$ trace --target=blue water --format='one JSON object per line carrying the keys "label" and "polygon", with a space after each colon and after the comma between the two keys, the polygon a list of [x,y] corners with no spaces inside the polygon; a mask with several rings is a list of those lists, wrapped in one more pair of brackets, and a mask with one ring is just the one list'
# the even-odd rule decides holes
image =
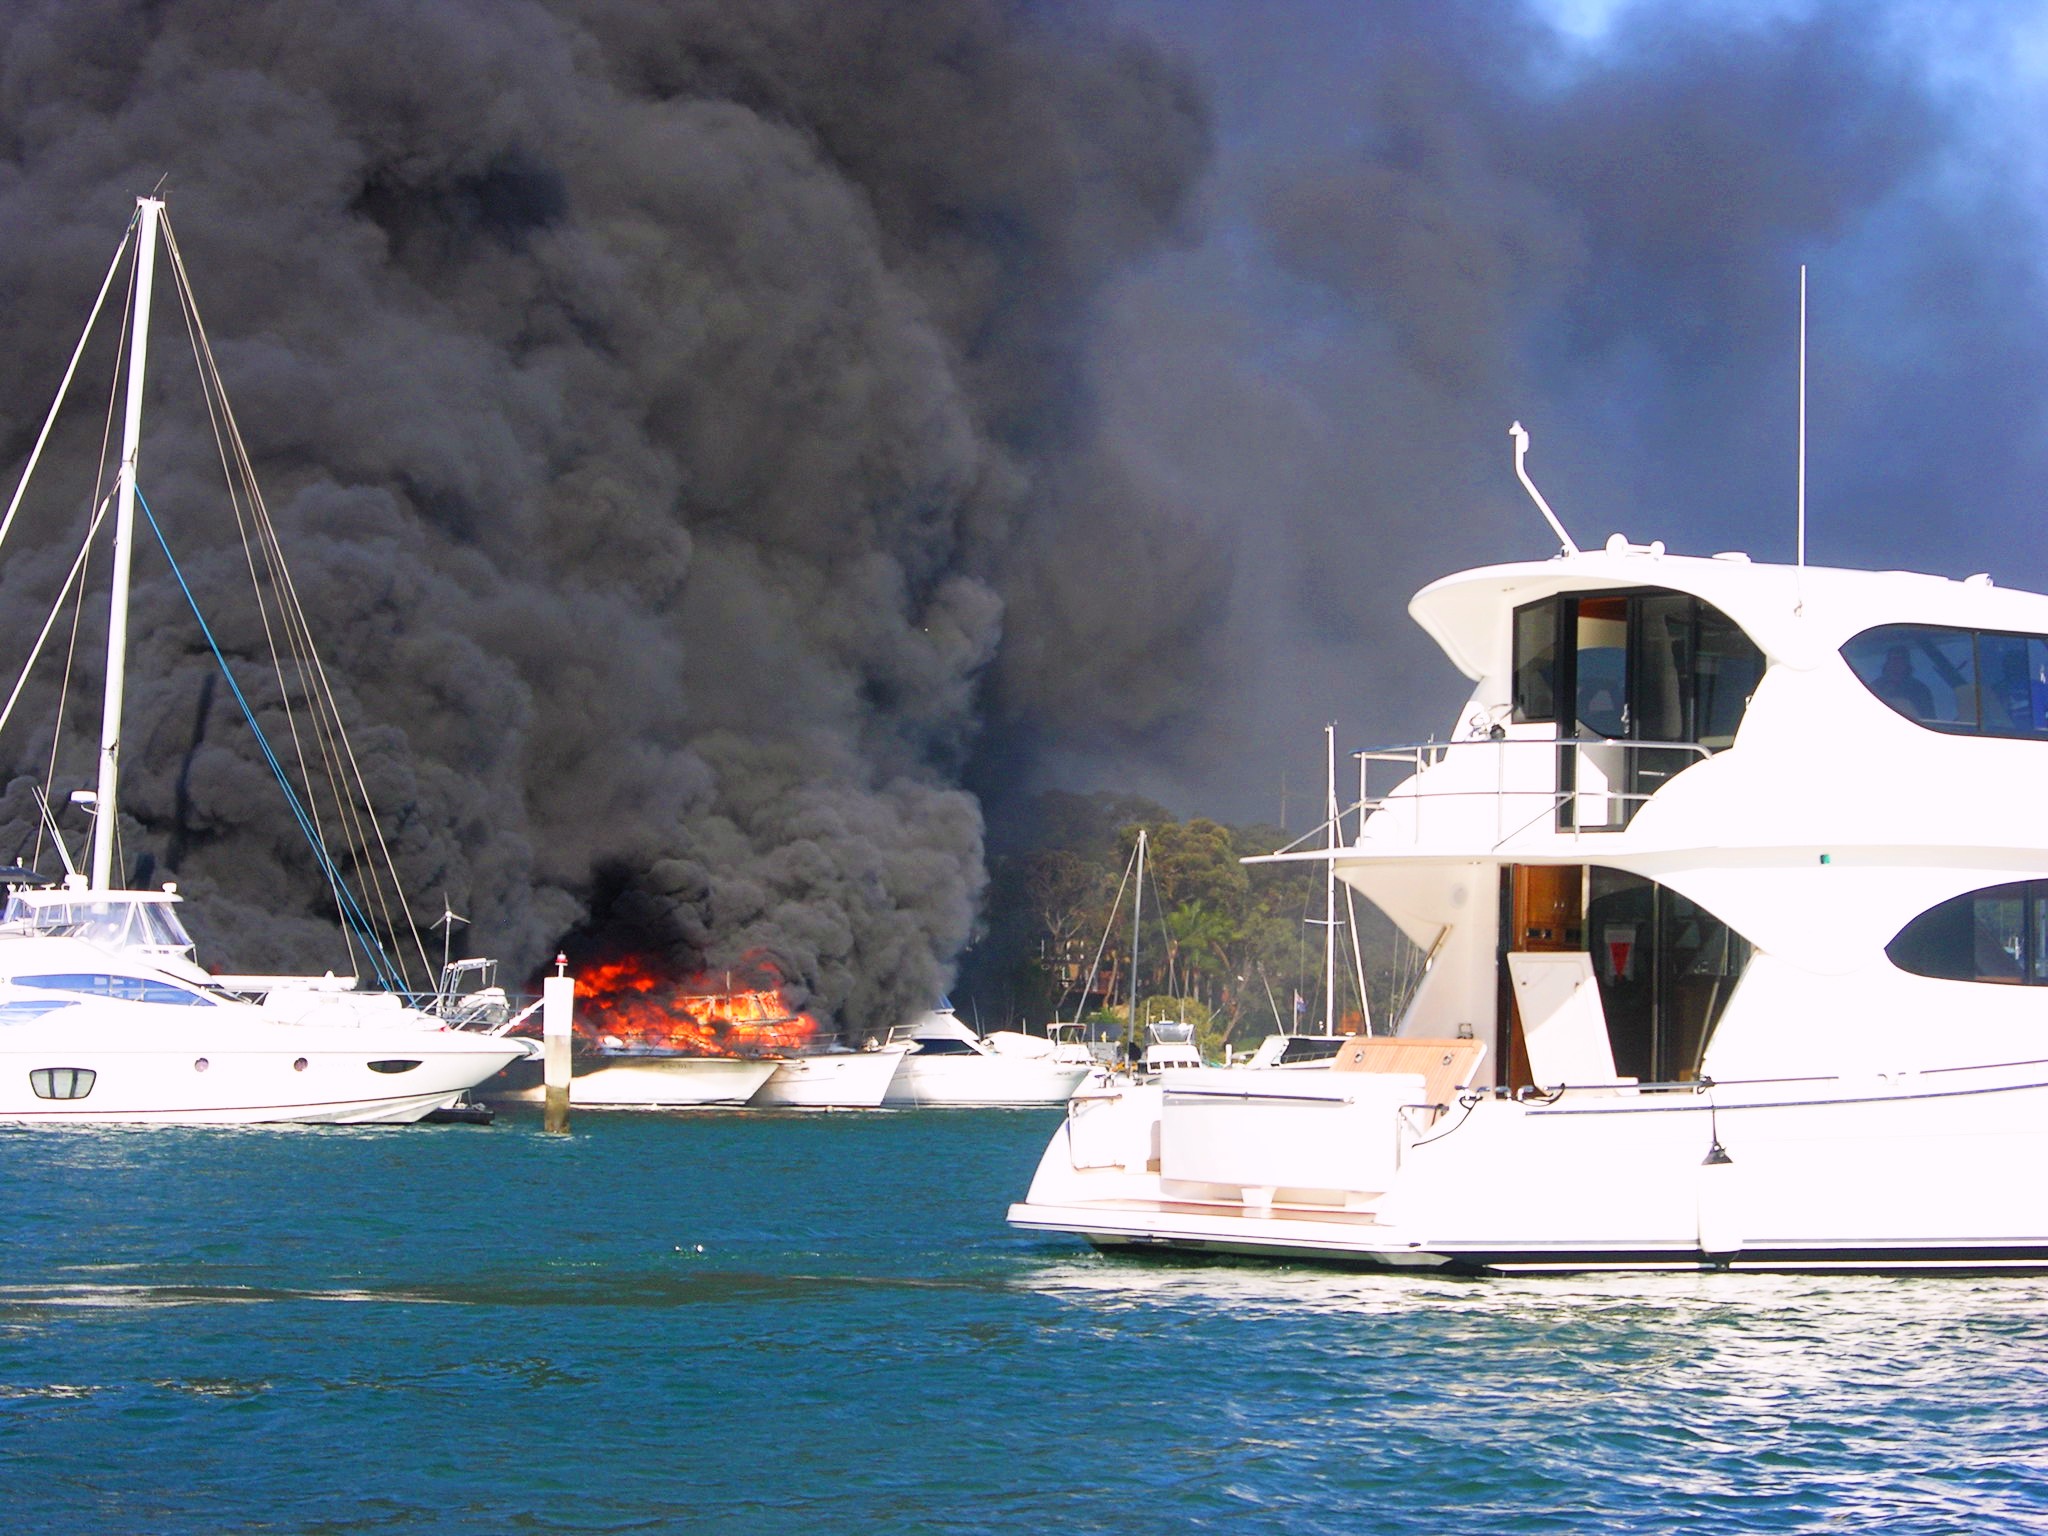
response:
{"label": "blue water", "polygon": [[565,1141],[520,1118],[486,1129],[0,1132],[0,1495],[10,1531],[277,1532],[1058,1532],[2015,1531],[2048,1529],[2048,1282],[1715,1276],[1516,1281],[1405,1279],[1266,1267],[1153,1267],[1010,1231],[1003,1222],[1056,1119],[1043,1112],[581,1117]]}

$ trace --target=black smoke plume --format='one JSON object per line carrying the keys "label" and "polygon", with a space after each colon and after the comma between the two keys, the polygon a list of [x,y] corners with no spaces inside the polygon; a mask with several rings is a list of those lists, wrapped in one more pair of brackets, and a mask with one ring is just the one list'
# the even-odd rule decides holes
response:
{"label": "black smoke plume", "polygon": [[[1183,72],[1087,10],[970,0],[326,1],[251,7],[226,0],[56,0],[10,5],[0,25],[0,424],[19,463],[133,198],[162,182],[225,374],[419,917],[435,916],[444,895],[475,924],[464,943],[530,970],[562,940],[642,943],[693,969],[765,948],[809,1001],[864,1029],[928,1006],[969,934],[982,884],[982,814],[960,783],[986,710],[1013,722],[1011,740],[1105,686],[1114,656],[1196,657],[1186,606],[1160,594],[1219,574],[1099,440],[1082,361],[1097,295],[1122,265],[1179,237],[1208,142],[1205,110]],[[204,957],[236,969],[336,965],[339,953],[321,880],[235,713],[207,693],[211,662],[159,557],[139,561],[122,844],[183,885]],[[213,445],[162,328],[140,480],[244,684],[275,726],[253,611],[238,607],[243,558],[214,485]],[[101,426],[90,407],[57,444],[57,510],[0,558],[0,644],[21,656],[68,560]],[[14,778],[0,835],[27,840],[50,738],[28,730],[3,750]],[[1185,665],[1116,676],[1132,720],[1184,707]],[[56,789],[90,781],[95,707],[74,691]],[[22,709],[56,711],[46,679]]]}
{"label": "black smoke plume", "polygon": [[[1532,473],[1582,545],[1619,533],[1691,554],[1741,548],[1770,561],[1793,557],[1799,264],[1810,264],[1809,558],[1824,564],[1925,569],[2039,587],[2048,577],[2034,511],[2048,456],[2038,422],[2048,379],[2048,304],[2041,278],[2039,69],[2026,62],[2031,12],[1978,0],[1939,5],[1852,0],[1374,1],[1119,0],[1117,15],[1183,56],[1212,98],[1217,156],[1199,192],[1204,238],[1142,258],[1107,295],[1094,375],[1103,436],[1152,477],[1232,580],[1204,619],[1220,668],[1202,674],[1198,698],[1135,752],[1066,735],[1070,780],[1236,821],[1273,821],[1287,771],[1296,833],[1320,820],[1322,723],[1340,722],[1339,749],[1417,741],[1448,729],[1466,686],[1404,612],[1416,588],[1460,567],[1545,556],[1556,546],[1512,475],[1508,423],[1533,429]],[[1601,18],[1582,33],[1557,24],[1572,12]]]}

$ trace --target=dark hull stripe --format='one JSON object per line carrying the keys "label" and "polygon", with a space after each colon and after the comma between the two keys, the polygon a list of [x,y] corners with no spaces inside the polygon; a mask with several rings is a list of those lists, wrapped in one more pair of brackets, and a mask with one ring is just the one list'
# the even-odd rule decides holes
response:
{"label": "dark hull stripe", "polygon": [[1472,1274],[1565,1274],[1613,1270],[1718,1271],[1793,1273],[1914,1273],[1935,1274],[2048,1273],[2048,1241],[2021,1244],[1745,1250],[1725,1257],[1693,1250],[1475,1251],[1414,1250],[1383,1255],[1220,1240],[1144,1237],[1125,1239],[1091,1236],[1088,1240],[1105,1253],[1198,1261],[1222,1256],[1302,1263],[1335,1269]]}

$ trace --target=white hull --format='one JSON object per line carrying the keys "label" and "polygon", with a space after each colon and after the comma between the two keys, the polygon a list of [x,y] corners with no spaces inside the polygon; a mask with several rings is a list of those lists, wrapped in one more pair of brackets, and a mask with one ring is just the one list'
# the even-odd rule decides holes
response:
{"label": "white hull", "polygon": [[[113,1003],[62,1010],[49,1022],[10,1026],[0,1033],[0,1121],[26,1123],[248,1124],[253,1123],[408,1123],[454,1101],[529,1049],[524,1042],[429,1029],[333,1029],[169,1017],[214,1011]],[[77,1098],[43,1098],[34,1091],[39,1074],[48,1087],[47,1070],[93,1074],[88,1092]]]}
{"label": "white hull", "polygon": [[759,1107],[868,1108],[879,1107],[908,1046],[898,1045],[871,1051],[831,1052],[782,1060],[749,1102]]}
{"label": "white hull", "polygon": [[1063,1104],[1090,1074],[1089,1066],[995,1054],[923,1056],[913,1053],[905,1058],[890,1082],[882,1103],[897,1107],[1025,1107]]}
{"label": "white hull", "polygon": [[[1621,1268],[1817,1270],[2048,1270],[2048,1070],[2039,1064],[1796,1085],[1720,1085],[1710,1091],[1569,1090],[1550,1103],[1477,1096],[1428,1127],[1355,1082],[1351,1105],[1286,1106],[1292,1130],[1253,1107],[1236,1135],[1228,1111],[1176,1097],[1173,1082],[1079,1104],[1047,1151],[1027,1199],[1009,1212],[1017,1226],[1080,1235],[1101,1246],[1495,1272]],[[1255,1178],[1315,1177],[1327,1187],[1228,1182],[1232,1166]],[[1717,1141],[1728,1161],[1707,1161]],[[1349,1153],[1332,1156],[1331,1132]]]}
{"label": "white hull", "polygon": [[[679,1055],[673,1056],[615,1057],[570,1081],[570,1103],[577,1108],[673,1108],[745,1104],[776,1070],[774,1060]],[[539,1100],[545,1090],[533,1087],[518,1097]]]}

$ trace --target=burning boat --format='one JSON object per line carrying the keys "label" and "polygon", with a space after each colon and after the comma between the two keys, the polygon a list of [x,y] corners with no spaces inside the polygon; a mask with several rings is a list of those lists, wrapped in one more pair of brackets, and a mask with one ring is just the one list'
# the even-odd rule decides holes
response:
{"label": "burning boat", "polygon": [[[766,957],[750,957],[744,972],[674,977],[646,958],[628,955],[586,966],[579,974],[570,1089],[571,1105],[580,1108],[669,1108],[747,1104],[769,1081],[785,1058],[809,1049],[822,1033],[814,1017],[790,1005],[779,973]],[[535,1064],[518,1062],[499,1074],[483,1089],[487,1097],[537,1102],[542,1094],[540,1072]]]}

